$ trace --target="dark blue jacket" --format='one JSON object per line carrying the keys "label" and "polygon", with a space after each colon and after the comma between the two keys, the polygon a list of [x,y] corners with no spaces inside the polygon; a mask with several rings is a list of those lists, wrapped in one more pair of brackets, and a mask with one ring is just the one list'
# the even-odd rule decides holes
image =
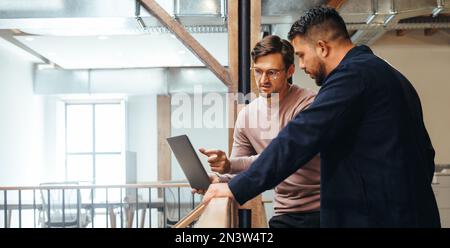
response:
{"label": "dark blue jacket", "polygon": [[431,184],[434,172],[434,150],[424,125],[419,97],[410,82],[399,72],[383,60],[374,55],[367,46],[359,46],[351,49],[336,68],[326,78],[313,104],[294,118],[270,144],[248,170],[238,175],[229,182],[229,186],[236,200],[242,204],[265,190],[273,188],[311,159],[318,152],[321,157],[321,227],[440,227],[439,213]]}

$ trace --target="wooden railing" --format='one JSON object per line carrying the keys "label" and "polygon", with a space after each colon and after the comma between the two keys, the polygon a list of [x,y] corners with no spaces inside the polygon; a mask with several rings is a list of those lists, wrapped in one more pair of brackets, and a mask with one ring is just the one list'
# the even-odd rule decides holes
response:
{"label": "wooden railing", "polygon": [[229,198],[213,198],[207,205],[201,204],[196,208],[189,214],[174,226],[176,228],[184,228],[190,225],[195,221],[196,221],[194,228],[230,228],[237,227],[237,206],[235,202]]}
{"label": "wooden railing", "polygon": [[191,187],[187,182],[182,182],[160,181],[155,182],[143,183],[138,184],[108,185],[91,185],[91,184],[72,186],[73,185],[67,186],[62,185],[56,186],[0,186],[0,191],[25,190],[35,190],[44,189],[44,190],[51,189],[49,190],[58,189],[94,189],[117,188],[160,188]]}
{"label": "wooden railing", "polygon": [[184,218],[173,227],[178,228],[184,228],[189,226],[196,222],[193,226],[196,228],[235,228],[239,226],[238,213],[239,209],[251,209],[251,228],[266,228],[267,224],[265,211],[261,195],[260,195],[240,206],[233,200],[229,198],[214,198],[206,205],[201,204],[194,209]]}
{"label": "wooden railing", "polygon": [[[34,186],[0,186],[0,225],[4,227],[41,227],[43,223],[50,223],[56,220],[49,219],[51,207],[58,207],[62,211],[60,225],[66,227],[70,219],[65,219],[68,211],[66,202],[54,203],[50,206],[43,202],[43,198],[55,192],[66,196],[70,193],[75,195],[75,209],[71,209],[80,217],[80,212],[88,214],[91,218],[88,226],[82,226],[79,222],[77,227],[99,227],[94,224],[94,216],[104,215],[104,218],[95,218],[96,224],[101,224],[100,227],[166,227],[170,226],[167,210],[171,205],[171,221],[175,223],[182,218],[186,212],[194,208],[200,201],[199,196],[192,195],[189,184],[185,182],[164,181],[135,184],[115,185],[56,185]],[[152,226],[152,216],[150,209],[157,209],[158,217],[163,223],[162,225]],[[96,196],[87,199],[78,197],[82,194]],[[118,222],[115,216],[119,216]],[[171,194],[166,196],[166,192]]]}
{"label": "wooden railing", "polygon": [[[50,227],[47,224],[57,221],[64,227],[69,227],[70,218],[65,218],[67,212],[74,211],[80,220],[81,212],[87,216],[88,221],[86,225],[79,221],[74,227],[141,227],[214,227],[229,228],[238,227],[238,208],[237,203],[228,198],[215,198],[207,205],[200,204],[201,196],[192,195],[189,184],[185,182],[172,182],[166,181],[135,184],[115,185],[64,185],[18,186],[6,186],[0,187],[0,227]],[[252,210],[252,227],[266,227],[264,207],[259,196],[239,208],[247,208]],[[51,206],[45,205],[42,198],[56,191],[66,196],[70,191],[77,196],[76,209],[67,210],[67,203],[50,203]],[[51,217],[50,208],[58,207],[61,213],[59,217],[64,216],[59,220]],[[151,209],[156,209],[158,220],[157,225],[152,220]],[[80,194],[94,196],[89,198],[78,198]],[[184,191],[180,193],[182,187]]]}
{"label": "wooden railing", "polygon": [[205,208],[203,213],[195,225],[196,228],[229,228],[236,227],[237,218],[236,215],[237,205],[229,198],[213,198],[210,202]]}

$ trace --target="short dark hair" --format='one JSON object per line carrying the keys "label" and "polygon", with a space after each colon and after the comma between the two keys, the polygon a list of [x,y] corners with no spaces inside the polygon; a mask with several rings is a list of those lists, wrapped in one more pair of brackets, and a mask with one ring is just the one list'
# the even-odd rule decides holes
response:
{"label": "short dark hair", "polygon": [[322,32],[326,32],[329,36],[330,40],[340,39],[351,40],[347,30],[344,20],[334,8],[321,6],[319,7],[315,7],[310,9],[293,24],[288,34],[288,39],[292,40],[298,35],[307,37],[311,34],[310,32],[315,26],[317,31]]}
{"label": "short dark hair", "polygon": [[251,52],[251,56],[254,63],[259,57],[265,56],[271,54],[280,53],[282,56],[286,71],[294,62],[294,49],[289,41],[282,39],[278,36],[274,35],[270,35],[265,37],[257,43]]}

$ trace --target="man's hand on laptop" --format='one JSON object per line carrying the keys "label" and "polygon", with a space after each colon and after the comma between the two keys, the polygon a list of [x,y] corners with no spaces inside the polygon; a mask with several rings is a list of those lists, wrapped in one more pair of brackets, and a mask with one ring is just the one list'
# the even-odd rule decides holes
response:
{"label": "man's hand on laptop", "polygon": [[[215,184],[220,182],[220,179],[218,175],[214,173],[208,173],[208,174],[211,184]],[[195,193],[203,195],[206,193],[206,190],[194,189],[192,189],[192,193]]]}
{"label": "man's hand on laptop", "polygon": [[200,148],[199,151],[203,154],[207,156],[208,156],[208,161],[210,164],[211,169],[213,172],[217,172],[221,174],[225,174],[230,172],[231,168],[230,162],[225,152],[221,150],[217,150],[213,149],[211,150],[207,150],[203,148]]}

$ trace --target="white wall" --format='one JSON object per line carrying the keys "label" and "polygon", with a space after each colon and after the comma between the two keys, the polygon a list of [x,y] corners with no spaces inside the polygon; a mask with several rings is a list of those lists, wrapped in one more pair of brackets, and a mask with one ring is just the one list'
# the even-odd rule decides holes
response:
{"label": "white wall", "polygon": [[[210,169],[206,157],[206,156],[198,152],[198,149],[202,147],[208,149],[219,149],[225,151],[228,155],[228,129],[226,128],[227,120],[226,116],[227,110],[227,104],[225,94],[214,93],[214,95],[210,95],[217,101],[211,104],[206,104],[206,95],[201,96],[197,95],[200,104],[193,103],[196,101],[194,95],[189,95],[187,99],[192,104],[189,106],[181,102],[175,103],[175,99],[172,95],[172,123],[174,123],[174,118],[179,119],[177,114],[181,111],[186,115],[181,118],[187,118],[190,128],[178,127],[173,124],[172,127],[172,136],[174,136],[186,134],[189,138],[205,168],[209,173]],[[209,120],[208,115],[205,115],[206,111],[215,109],[218,114],[222,114],[223,125],[216,125],[220,128],[204,126],[205,122]],[[172,180],[179,180],[186,178],[180,167],[178,162],[172,152]]]}
{"label": "white wall", "polygon": [[45,138],[44,149],[44,163],[40,182],[61,182],[65,180],[65,147],[64,134],[65,136],[64,127],[64,104],[58,96],[44,96],[44,134]]}
{"label": "white wall", "polygon": [[17,48],[4,40],[0,38],[0,138],[0,185],[32,185],[39,182],[42,174],[43,158],[44,128],[44,117],[43,113],[44,105],[43,98],[33,94],[32,71],[32,61],[22,52]]}
{"label": "white wall", "polygon": [[157,181],[157,122],[156,95],[138,95],[128,97],[127,106],[127,150],[132,151],[137,153],[137,178],[138,182],[142,182]]}
{"label": "white wall", "polygon": [[372,46],[373,51],[379,56],[385,59],[400,71],[409,79],[416,89],[421,99],[424,114],[425,122],[427,128],[436,152],[436,157],[435,162],[438,164],[450,164],[450,133],[448,129],[450,126],[450,110],[449,112],[450,100],[449,96],[450,88],[450,37],[448,33],[441,31],[432,36],[424,36],[423,30],[408,31],[405,36],[396,36],[394,31],[386,34]]}
{"label": "white wall", "polygon": [[[174,93],[171,98],[172,102],[171,110],[172,114],[172,128],[171,132],[172,136],[184,135],[188,136],[202,163],[207,172],[211,172],[206,156],[197,151],[202,147],[208,149],[219,149],[225,151],[228,155],[228,129],[226,128],[227,120],[227,103],[224,93],[208,93],[204,94],[197,94],[185,95],[186,103],[177,102]],[[186,177],[172,152],[171,164],[172,164],[171,172],[172,180],[185,180]],[[192,200],[190,189],[182,189],[180,194],[182,202],[186,202],[190,204]],[[209,118],[208,111],[216,111],[216,114],[222,115],[218,120],[224,121],[219,124],[219,122],[214,123],[208,122],[215,119]],[[191,127],[182,127],[178,121],[184,118]],[[181,209],[181,216],[188,214],[191,207]],[[195,195],[195,203],[200,202],[201,195]],[[174,201],[175,194],[168,194],[169,200]],[[214,101],[208,104],[207,94]],[[170,213],[169,210],[168,215],[177,216],[177,213]],[[178,116],[182,111],[183,117]],[[205,126],[205,123],[212,125],[210,126]]]}

